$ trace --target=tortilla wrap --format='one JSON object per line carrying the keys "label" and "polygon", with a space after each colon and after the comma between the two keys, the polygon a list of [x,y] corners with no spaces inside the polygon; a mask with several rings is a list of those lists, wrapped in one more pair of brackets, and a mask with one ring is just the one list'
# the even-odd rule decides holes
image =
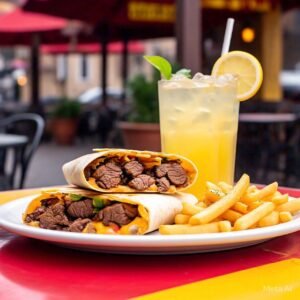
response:
{"label": "tortilla wrap", "polygon": [[147,151],[143,151],[120,149],[94,149],[95,153],[93,153],[82,156],[63,165],[63,171],[66,181],[70,184],[78,186],[83,188],[90,189],[104,193],[127,193],[142,192],[155,193],[160,192],[157,187],[156,183],[143,190],[138,190],[121,183],[114,187],[108,188],[103,188],[99,186],[93,178],[86,179],[85,170],[88,168],[97,168],[95,167],[110,158],[118,158],[125,162],[133,159],[137,160],[146,166],[150,168],[156,165],[160,165],[164,161],[178,161],[187,174],[187,181],[185,185],[177,186],[171,183],[169,188],[163,193],[174,193],[178,191],[183,191],[190,187],[195,181],[197,177],[197,167],[188,159],[179,155]]}
{"label": "tortilla wrap", "polygon": [[[185,201],[195,204],[197,201],[196,197],[191,194],[181,193],[171,195],[155,194],[102,194],[98,192],[71,187],[57,190],[45,191],[31,202],[23,215],[23,219],[24,223],[31,226],[40,227],[40,222],[36,220],[27,221],[26,217],[33,213],[43,206],[42,201],[43,200],[51,198],[58,198],[60,203],[67,207],[66,199],[70,198],[65,196],[73,195],[91,199],[102,199],[105,203],[106,207],[116,203],[127,203],[137,206],[138,214],[131,222],[119,228],[119,230],[115,231],[110,227],[105,225],[100,221],[95,221],[95,219],[91,218],[91,223],[84,228],[82,232],[104,234],[124,234],[131,235],[135,234],[140,235],[148,233],[158,229],[160,225],[167,224],[173,224],[174,222],[175,215],[182,210],[182,202]],[[87,231],[88,226],[92,226],[95,230],[92,232]],[[65,229],[60,228],[59,230],[69,231],[66,226]]]}

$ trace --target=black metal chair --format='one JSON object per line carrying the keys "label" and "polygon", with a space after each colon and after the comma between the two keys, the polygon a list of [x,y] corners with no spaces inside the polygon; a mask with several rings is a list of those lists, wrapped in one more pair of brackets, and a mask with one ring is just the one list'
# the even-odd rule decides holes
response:
{"label": "black metal chair", "polygon": [[[8,133],[13,134],[23,135],[28,137],[28,142],[25,146],[21,153],[21,157],[18,158],[16,154],[15,154],[13,159],[15,160],[11,165],[15,166],[9,171],[5,171],[5,162],[7,155],[7,151],[10,149],[1,149],[0,158],[1,170],[3,174],[1,174],[4,179],[3,181],[9,177],[13,180],[6,180],[6,182],[10,182],[9,186],[6,186],[5,189],[23,188],[24,183],[29,164],[33,155],[37,149],[41,140],[44,131],[45,123],[42,117],[36,114],[30,113],[19,113],[21,114],[16,114],[1,120],[0,121],[0,132]],[[19,169],[19,178],[17,181],[17,173]]]}

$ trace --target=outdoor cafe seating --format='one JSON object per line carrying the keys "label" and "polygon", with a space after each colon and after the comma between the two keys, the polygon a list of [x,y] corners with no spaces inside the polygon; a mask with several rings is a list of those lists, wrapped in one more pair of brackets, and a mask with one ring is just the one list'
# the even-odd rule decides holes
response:
{"label": "outdoor cafe seating", "polygon": [[0,190],[15,189],[23,188],[28,168],[33,155],[34,155],[40,143],[44,129],[44,120],[39,115],[27,113],[22,114],[17,114],[0,120],[0,167],[1,165],[0,174]]}

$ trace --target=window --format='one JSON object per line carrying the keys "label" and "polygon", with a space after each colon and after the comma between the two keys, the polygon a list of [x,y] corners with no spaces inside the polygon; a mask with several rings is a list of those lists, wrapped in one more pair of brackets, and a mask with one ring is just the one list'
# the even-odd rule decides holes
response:
{"label": "window", "polygon": [[90,68],[89,59],[88,55],[84,54],[80,56],[79,61],[79,79],[82,81],[87,81],[89,79],[90,75]]}
{"label": "window", "polygon": [[57,55],[56,66],[56,77],[58,81],[65,81],[67,78],[67,59],[66,55],[61,54],[63,55]]}

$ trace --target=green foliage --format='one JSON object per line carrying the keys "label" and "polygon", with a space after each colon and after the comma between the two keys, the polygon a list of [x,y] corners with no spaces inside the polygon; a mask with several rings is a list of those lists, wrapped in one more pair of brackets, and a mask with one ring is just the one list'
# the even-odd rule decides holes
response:
{"label": "green foliage", "polygon": [[75,100],[67,99],[61,99],[61,100],[57,105],[54,110],[53,115],[53,117],[58,118],[66,118],[71,119],[78,118],[80,114],[80,103]]}
{"label": "green foliage", "polygon": [[159,116],[158,93],[158,87],[157,83],[159,79],[159,74],[156,70],[153,75],[153,79],[149,80],[142,74],[136,76],[130,81],[128,86],[132,96],[133,104],[133,109],[128,118],[128,121],[146,123],[159,123]]}

